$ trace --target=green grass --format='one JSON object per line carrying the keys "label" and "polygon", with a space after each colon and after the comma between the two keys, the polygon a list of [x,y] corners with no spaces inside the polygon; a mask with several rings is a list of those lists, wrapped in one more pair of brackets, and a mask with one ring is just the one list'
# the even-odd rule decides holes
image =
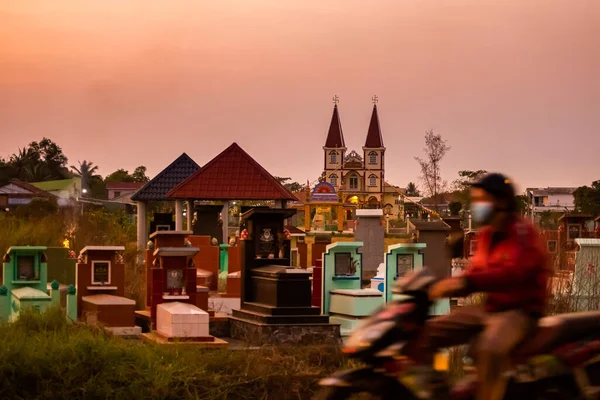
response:
{"label": "green grass", "polygon": [[60,310],[51,309],[42,315],[24,311],[19,320],[12,324],[0,326],[0,398],[23,399],[201,399],[211,400],[226,399],[310,399],[316,387],[316,381],[340,368],[347,367],[344,357],[337,349],[312,347],[290,348],[262,348],[258,350],[212,350],[196,348],[192,346],[160,345],[114,337],[99,328],[80,324],[68,325]]}

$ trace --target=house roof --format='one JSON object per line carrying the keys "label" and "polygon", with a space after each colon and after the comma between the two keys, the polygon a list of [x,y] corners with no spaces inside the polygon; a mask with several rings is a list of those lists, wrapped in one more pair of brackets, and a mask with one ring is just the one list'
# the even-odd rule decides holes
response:
{"label": "house roof", "polygon": [[533,196],[543,196],[563,194],[572,194],[578,189],[574,187],[548,187],[546,188],[528,188],[527,191],[532,193]]}
{"label": "house roof", "polygon": [[31,185],[43,190],[48,191],[54,191],[69,190],[75,187],[76,190],[81,190],[81,177],[73,177],[75,178],[58,180],[31,183]]}
{"label": "house roof", "polygon": [[410,224],[418,231],[444,231],[451,230],[451,228],[448,224],[441,220],[427,221],[416,221],[410,220]]}
{"label": "house roof", "polygon": [[145,183],[141,182],[108,182],[106,185],[106,189],[111,190],[137,190],[143,187]]}
{"label": "house roof", "polygon": [[299,236],[304,236],[306,235],[305,231],[302,230],[294,226],[289,225],[284,227],[291,233],[289,234]]}
{"label": "house roof", "polygon": [[330,125],[326,142],[324,147],[329,148],[346,148],[340,119],[337,104],[335,104]]}
{"label": "house roof", "polygon": [[170,191],[166,197],[170,198],[212,200],[296,200],[295,196],[281,184],[235,142],[201,168]]}
{"label": "house roof", "polygon": [[377,105],[375,103],[373,110],[369,126],[365,143],[364,148],[383,148],[384,146],[380,126],[377,109]]}
{"label": "house roof", "polygon": [[185,153],[184,153],[175,160],[151,180],[148,182],[131,197],[131,200],[138,201],[161,201],[166,200],[167,193],[180,183],[200,169],[200,166],[195,162]]}
{"label": "house roof", "polygon": [[4,194],[9,195],[12,197],[36,197],[51,198],[56,196],[31,184],[21,181],[17,179],[11,179],[7,185],[0,187],[0,194]]}
{"label": "house roof", "polygon": [[593,218],[593,216],[589,214],[575,213],[566,213],[564,214],[558,218],[558,221],[564,220],[566,218],[573,218],[587,220],[592,220]]}

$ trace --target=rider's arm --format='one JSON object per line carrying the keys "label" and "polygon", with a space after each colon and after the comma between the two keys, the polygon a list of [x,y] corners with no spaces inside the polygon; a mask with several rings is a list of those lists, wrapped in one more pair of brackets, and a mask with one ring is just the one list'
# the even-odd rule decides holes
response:
{"label": "rider's arm", "polygon": [[508,287],[518,282],[522,282],[527,280],[534,276],[543,263],[543,255],[538,248],[534,238],[528,233],[526,240],[511,240],[511,243],[506,245],[506,252],[501,266],[492,268],[477,268],[471,269],[464,275],[468,292],[491,292],[504,291]]}

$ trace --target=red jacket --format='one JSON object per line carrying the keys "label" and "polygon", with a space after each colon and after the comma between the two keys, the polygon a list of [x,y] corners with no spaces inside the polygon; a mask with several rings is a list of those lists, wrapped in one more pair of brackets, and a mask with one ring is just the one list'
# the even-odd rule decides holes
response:
{"label": "red jacket", "polygon": [[471,264],[464,275],[467,281],[468,293],[488,292],[486,307],[488,311],[503,311],[513,309],[521,309],[527,312],[542,315],[545,311],[548,295],[548,283],[550,272],[546,247],[535,227],[521,218],[519,218],[510,225],[505,237],[498,241],[490,251],[492,232],[490,228],[484,228],[478,235],[477,249],[471,260]]}

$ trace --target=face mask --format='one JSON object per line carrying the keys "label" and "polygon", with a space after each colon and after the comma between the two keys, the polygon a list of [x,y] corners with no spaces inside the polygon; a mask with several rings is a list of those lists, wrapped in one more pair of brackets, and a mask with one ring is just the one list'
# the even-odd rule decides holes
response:
{"label": "face mask", "polygon": [[471,215],[475,223],[480,224],[486,224],[490,221],[493,214],[494,208],[493,203],[489,202],[479,202],[471,204]]}

